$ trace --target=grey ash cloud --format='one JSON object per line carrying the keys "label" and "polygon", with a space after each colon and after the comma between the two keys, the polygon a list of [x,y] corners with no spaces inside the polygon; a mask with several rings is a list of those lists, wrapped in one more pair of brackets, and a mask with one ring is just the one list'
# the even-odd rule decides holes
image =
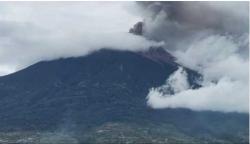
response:
{"label": "grey ash cloud", "polygon": [[170,107],[175,108],[179,107],[188,108],[195,110],[211,110],[229,112],[233,111],[242,112],[248,112],[248,107],[249,103],[248,99],[249,85],[248,76],[249,60],[248,49],[249,41],[248,37],[249,13],[248,2],[150,2],[142,3],[138,3],[144,17],[144,36],[153,40],[165,42],[165,48],[173,54],[176,58],[178,63],[182,65],[197,71],[203,75],[204,79],[201,83],[202,87],[198,89],[186,89],[171,95],[162,94],[157,88],[152,88],[147,98],[149,105],[154,108],[166,108]]}

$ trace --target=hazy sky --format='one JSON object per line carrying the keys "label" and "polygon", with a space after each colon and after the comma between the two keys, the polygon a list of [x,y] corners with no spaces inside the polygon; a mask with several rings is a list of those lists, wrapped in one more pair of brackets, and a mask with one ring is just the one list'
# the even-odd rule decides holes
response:
{"label": "hazy sky", "polygon": [[0,75],[4,75],[22,68],[42,60],[54,59],[62,57],[79,56],[84,55],[92,51],[105,47],[120,49],[128,49],[133,50],[146,48],[157,43],[145,39],[145,38],[132,35],[128,33],[129,28],[142,19],[142,18],[133,14],[128,10],[136,4],[132,2],[32,2],[0,2],[0,39]]}

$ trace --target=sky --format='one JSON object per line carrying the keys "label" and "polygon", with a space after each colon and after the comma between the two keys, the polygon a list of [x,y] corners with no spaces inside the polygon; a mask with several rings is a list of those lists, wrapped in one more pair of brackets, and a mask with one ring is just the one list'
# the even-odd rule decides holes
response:
{"label": "sky", "polygon": [[129,10],[136,3],[126,2],[32,2],[0,2],[0,22],[1,26],[0,31],[0,75],[5,75],[16,71],[42,60],[49,60],[64,57],[81,56],[102,48],[109,48],[135,50],[141,49],[160,44],[157,42],[147,40],[143,37],[139,37],[134,35],[128,34],[128,30],[137,22],[142,20],[142,18],[131,13]]}
{"label": "sky", "polygon": [[[145,99],[150,107],[157,109],[168,108],[187,108],[198,111],[203,110],[209,110],[227,112],[248,112],[249,97],[249,38],[249,13],[248,2],[0,2],[0,76],[9,74],[24,68],[40,61],[57,59],[59,58],[83,56],[102,48],[109,48],[119,50],[128,50],[132,51],[145,50],[151,46],[162,46],[176,58],[177,62],[182,66],[167,79],[165,84],[159,87],[151,88]],[[186,67],[196,71],[203,75],[203,79],[199,82],[202,87],[198,89],[194,89],[188,84],[187,79],[188,75],[182,67]],[[128,33],[128,30],[139,21],[144,21],[143,36],[137,36]],[[162,93],[162,89],[169,88],[174,89],[174,94],[170,94]]]}

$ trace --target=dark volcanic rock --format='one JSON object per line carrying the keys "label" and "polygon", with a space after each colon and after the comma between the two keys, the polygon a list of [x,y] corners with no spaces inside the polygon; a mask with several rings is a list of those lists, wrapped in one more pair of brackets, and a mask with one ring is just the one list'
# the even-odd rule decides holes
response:
{"label": "dark volcanic rock", "polygon": [[172,55],[162,48],[151,48],[147,51],[140,52],[138,53],[145,57],[150,59],[156,62],[158,62],[171,65],[176,65],[175,61],[174,63],[175,59]]}
{"label": "dark volcanic rock", "polygon": [[143,35],[143,27],[144,23],[142,22],[138,22],[133,26],[134,27],[130,29],[129,32],[130,33],[137,35]]}

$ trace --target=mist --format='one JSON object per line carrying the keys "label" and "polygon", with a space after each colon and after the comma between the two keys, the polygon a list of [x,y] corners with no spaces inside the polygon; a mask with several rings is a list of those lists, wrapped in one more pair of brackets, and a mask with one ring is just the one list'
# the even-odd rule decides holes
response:
{"label": "mist", "polygon": [[51,60],[61,58],[83,56],[102,48],[107,48],[121,50],[129,50],[133,51],[145,49],[151,46],[158,46],[162,44],[142,37],[133,35],[128,33],[129,28],[133,26],[133,24],[141,20],[142,18],[129,12],[130,7],[134,7],[136,3],[130,2],[19,2],[1,2],[0,9],[0,22],[1,26],[0,33],[0,75],[5,75],[19,70],[37,62],[47,60]]}
{"label": "mist", "polygon": [[[157,88],[150,89],[147,98],[148,105],[153,108],[189,108],[195,110],[209,110],[227,112],[248,112],[249,98],[248,99],[249,85],[249,62],[248,47],[249,43],[248,36],[249,25],[248,2],[150,2],[148,3],[140,3],[139,6],[143,9],[145,18],[144,19],[145,26],[144,31],[144,36],[153,40],[165,42],[165,49],[175,56],[178,63],[184,66],[200,73],[203,77],[203,81],[200,82],[202,87],[198,89],[184,89],[173,94],[165,94]],[[170,84],[166,83],[162,87]]]}

